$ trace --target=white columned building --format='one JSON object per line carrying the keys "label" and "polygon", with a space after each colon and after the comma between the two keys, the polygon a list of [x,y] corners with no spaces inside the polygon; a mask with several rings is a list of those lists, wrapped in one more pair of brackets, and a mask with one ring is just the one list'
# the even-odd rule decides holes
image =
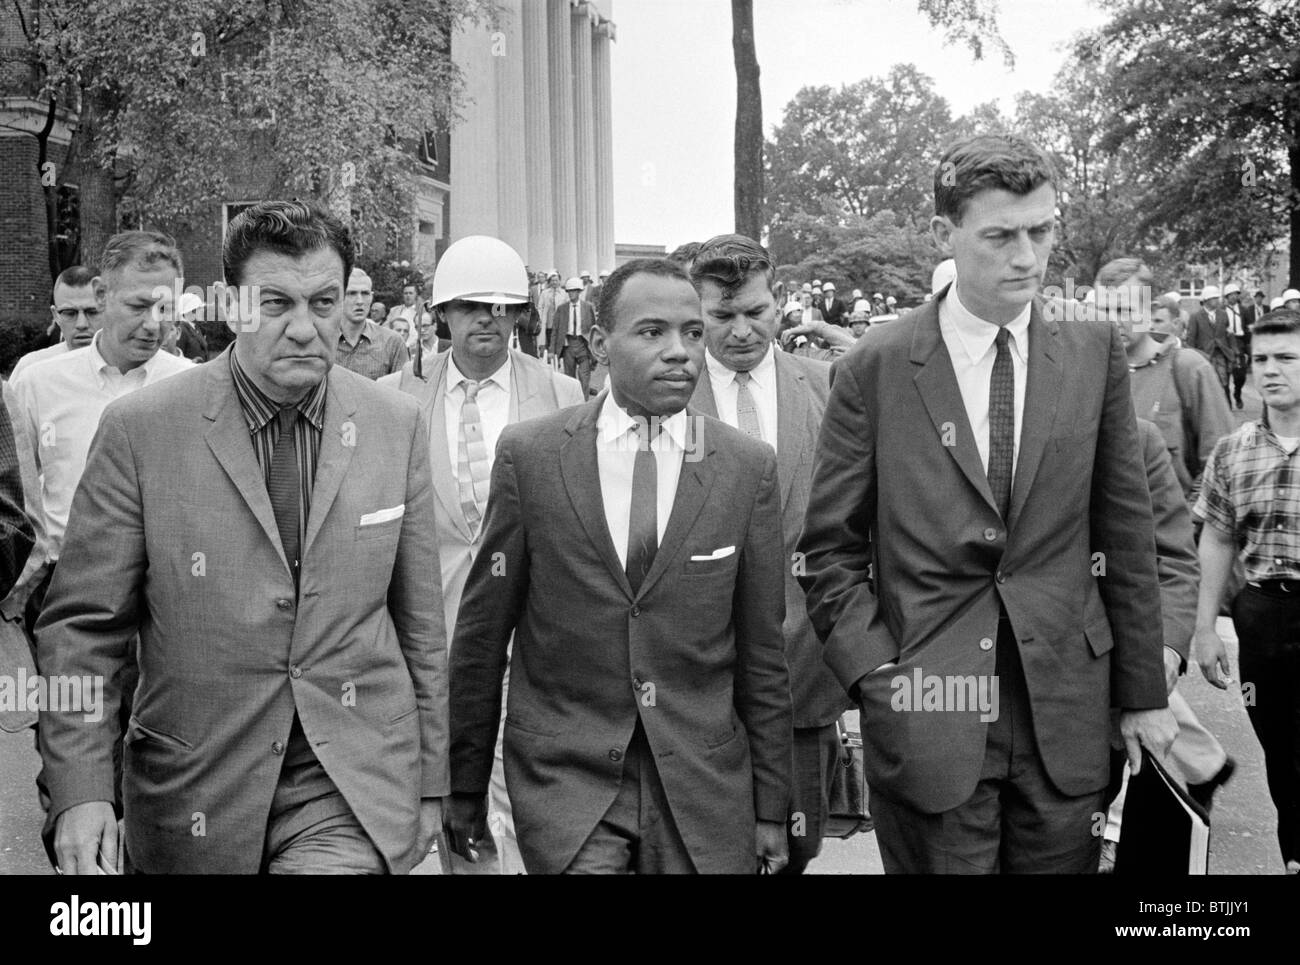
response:
{"label": "white columned building", "polygon": [[474,233],[497,236],[514,246],[533,270],[557,269],[563,277],[614,268],[611,60],[615,33],[610,0],[500,0],[498,22],[459,29],[452,38],[452,56],[466,83],[466,103],[450,134],[450,242]]}

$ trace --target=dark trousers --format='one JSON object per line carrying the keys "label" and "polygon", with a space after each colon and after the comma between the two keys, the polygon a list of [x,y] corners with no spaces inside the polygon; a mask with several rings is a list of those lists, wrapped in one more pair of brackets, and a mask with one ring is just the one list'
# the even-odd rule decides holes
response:
{"label": "dark trousers", "polygon": [[1300,859],[1300,595],[1246,585],[1233,601],[1232,616],[1239,639],[1240,679],[1245,690],[1248,717],[1263,749],[1269,792],[1278,814],[1278,836],[1284,862]]}
{"label": "dark trousers", "polygon": [[793,875],[802,874],[810,862],[819,854],[829,811],[830,787],[842,753],[836,725],[832,724],[822,727],[794,729],[794,751],[792,797],[787,832],[789,862],[780,874]]}
{"label": "dark trousers", "polygon": [[1250,358],[1247,352],[1239,351],[1233,365],[1232,372],[1233,395],[1236,402],[1239,406],[1243,403],[1242,396],[1242,391],[1246,382],[1250,366]]}
{"label": "dark trousers", "polygon": [[613,803],[582,845],[564,874],[694,874],[695,868],[677,828],[642,725],[638,720],[631,741],[625,753],[621,784]]}
{"label": "dark trousers", "polygon": [[1102,810],[1103,790],[1076,797],[1063,795],[1055,788],[1045,770],[1035,740],[1026,685],[1017,642],[1005,617],[999,624],[995,669],[999,679],[999,716],[990,723],[982,774],[971,797],[959,806],[937,814],[926,814],[871,787],[871,808],[886,873],[986,874],[991,873],[1095,873],[1100,859],[1100,837],[1093,835],[1094,815]]}
{"label": "dark trousers", "polygon": [[561,357],[566,375],[577,378],[580,384],[583,398],[587,399],[589,392],[589,384],[593,361],[586,339],[581,336],[566,335],[564,345],[561,352]]}

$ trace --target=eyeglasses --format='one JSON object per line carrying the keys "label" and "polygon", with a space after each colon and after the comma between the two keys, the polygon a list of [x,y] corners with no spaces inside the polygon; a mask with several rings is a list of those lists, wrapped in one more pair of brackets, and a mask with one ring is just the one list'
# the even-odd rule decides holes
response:
{"label": "eyeglasses", "polygon": [[60,319],[66,322],[71,323],[76,321],[79,315],[84,314],[88,322],[93,322],[97,320],[102,313],[100,309],[96,308],[65,308],[55,310]]}

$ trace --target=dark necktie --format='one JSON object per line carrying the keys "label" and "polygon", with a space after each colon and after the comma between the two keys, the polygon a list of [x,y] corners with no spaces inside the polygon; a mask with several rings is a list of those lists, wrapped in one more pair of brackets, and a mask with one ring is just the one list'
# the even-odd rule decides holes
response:
{"label": "dark necktie", "polygon": [[997,352],[990,381],[989,404],[989,418],[990,432],[987,477],[994,500],[1001,516],[1005,521],[1008,515],[1012,484],[1015,429],[1015,380],[1007,327],[1001,326],[996,337]]}
{"label": "dark necktie", "polygon": [[282,545],[296,584],[298,579],[300,542],[299,523],[301,498],[300,481],[297,459],[295,426],[298,414],[296,406],[280,409],[278,415],[279,435],[273,450],[268,490]]}
{"label": "dark necktie", "polygon": [[638,592],[652,564],[657,551],[657,466],[655,456],[650,446],[649,433],[639,424],[636,428],[637,447],[633,472],[626,567],[626,574],[634,594]]}

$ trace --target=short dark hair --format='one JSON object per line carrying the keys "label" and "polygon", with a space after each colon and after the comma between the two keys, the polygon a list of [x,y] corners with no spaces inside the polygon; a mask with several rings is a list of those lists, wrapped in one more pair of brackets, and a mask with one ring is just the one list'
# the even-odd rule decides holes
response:
{"label": "short dark hair", "polygon": [[689,270],[691,264],[702,246],[700,242],[689,242],[679,246],[667,256],[668,260],[676,263]]}
{"label": "short dark hair", "polygon": [[632,260],[618,267],[605,281],[601,289],[598,306],[599,324],[607,333],[615,328],[617,303],[626,282],[637,275],[646,274],[667,278],[678,279],[693,287],[691,277],[683,266],[669,259],[663,258],[643,258]]}
{"label": "short dark hair", "polygon": [[91,285],[95,276],[94,271],[87,267],[79,265],[75,265],[62,270],[53,283],[56,289],[60,284],[69,287],[85,287]]}
{"label": "short dark hair", "polygon": [[719,285],[727,297],[734,295],[737,290],[745,284],[751,274],[763,271],[768,289],[774,286],[776,272],[770,255],[764,247],[749,237],[737,234],[727,234],[715,237],[703,243],[689,266],[692,281],[698,291],[704,281],[711,281]]}
{"label": "short dark hair", "polygon": [[1018,195],[1026,195],[1046,183],[1056,186],[1056,170],[1047,154],[1027,139],[1011,134],[978,135],[960,140],[949,146],[941,158],[934,175],[935,213],[959,224],[966,204],[977,194],[988,189],[1002,189]]}
{"label": "short dark hair", "polygon": [[230,222],[223,246],[223,269],[226,282],[233,285],[241,284],[244,266],[257,251],[266,250],[297,257],[311,251],[332,248],[342,259],[342,282],[345,287],[354,262],[354,247],[348,230],[338,218],[314,202],[294,200],[263,202],[248,208]]}
{"label": "short dark hair", "polygon": [[1252,336],[1271,335],[1300,334],[1300,310],[1282,308],[1278,308],[1266,314],[1252,326]]}

